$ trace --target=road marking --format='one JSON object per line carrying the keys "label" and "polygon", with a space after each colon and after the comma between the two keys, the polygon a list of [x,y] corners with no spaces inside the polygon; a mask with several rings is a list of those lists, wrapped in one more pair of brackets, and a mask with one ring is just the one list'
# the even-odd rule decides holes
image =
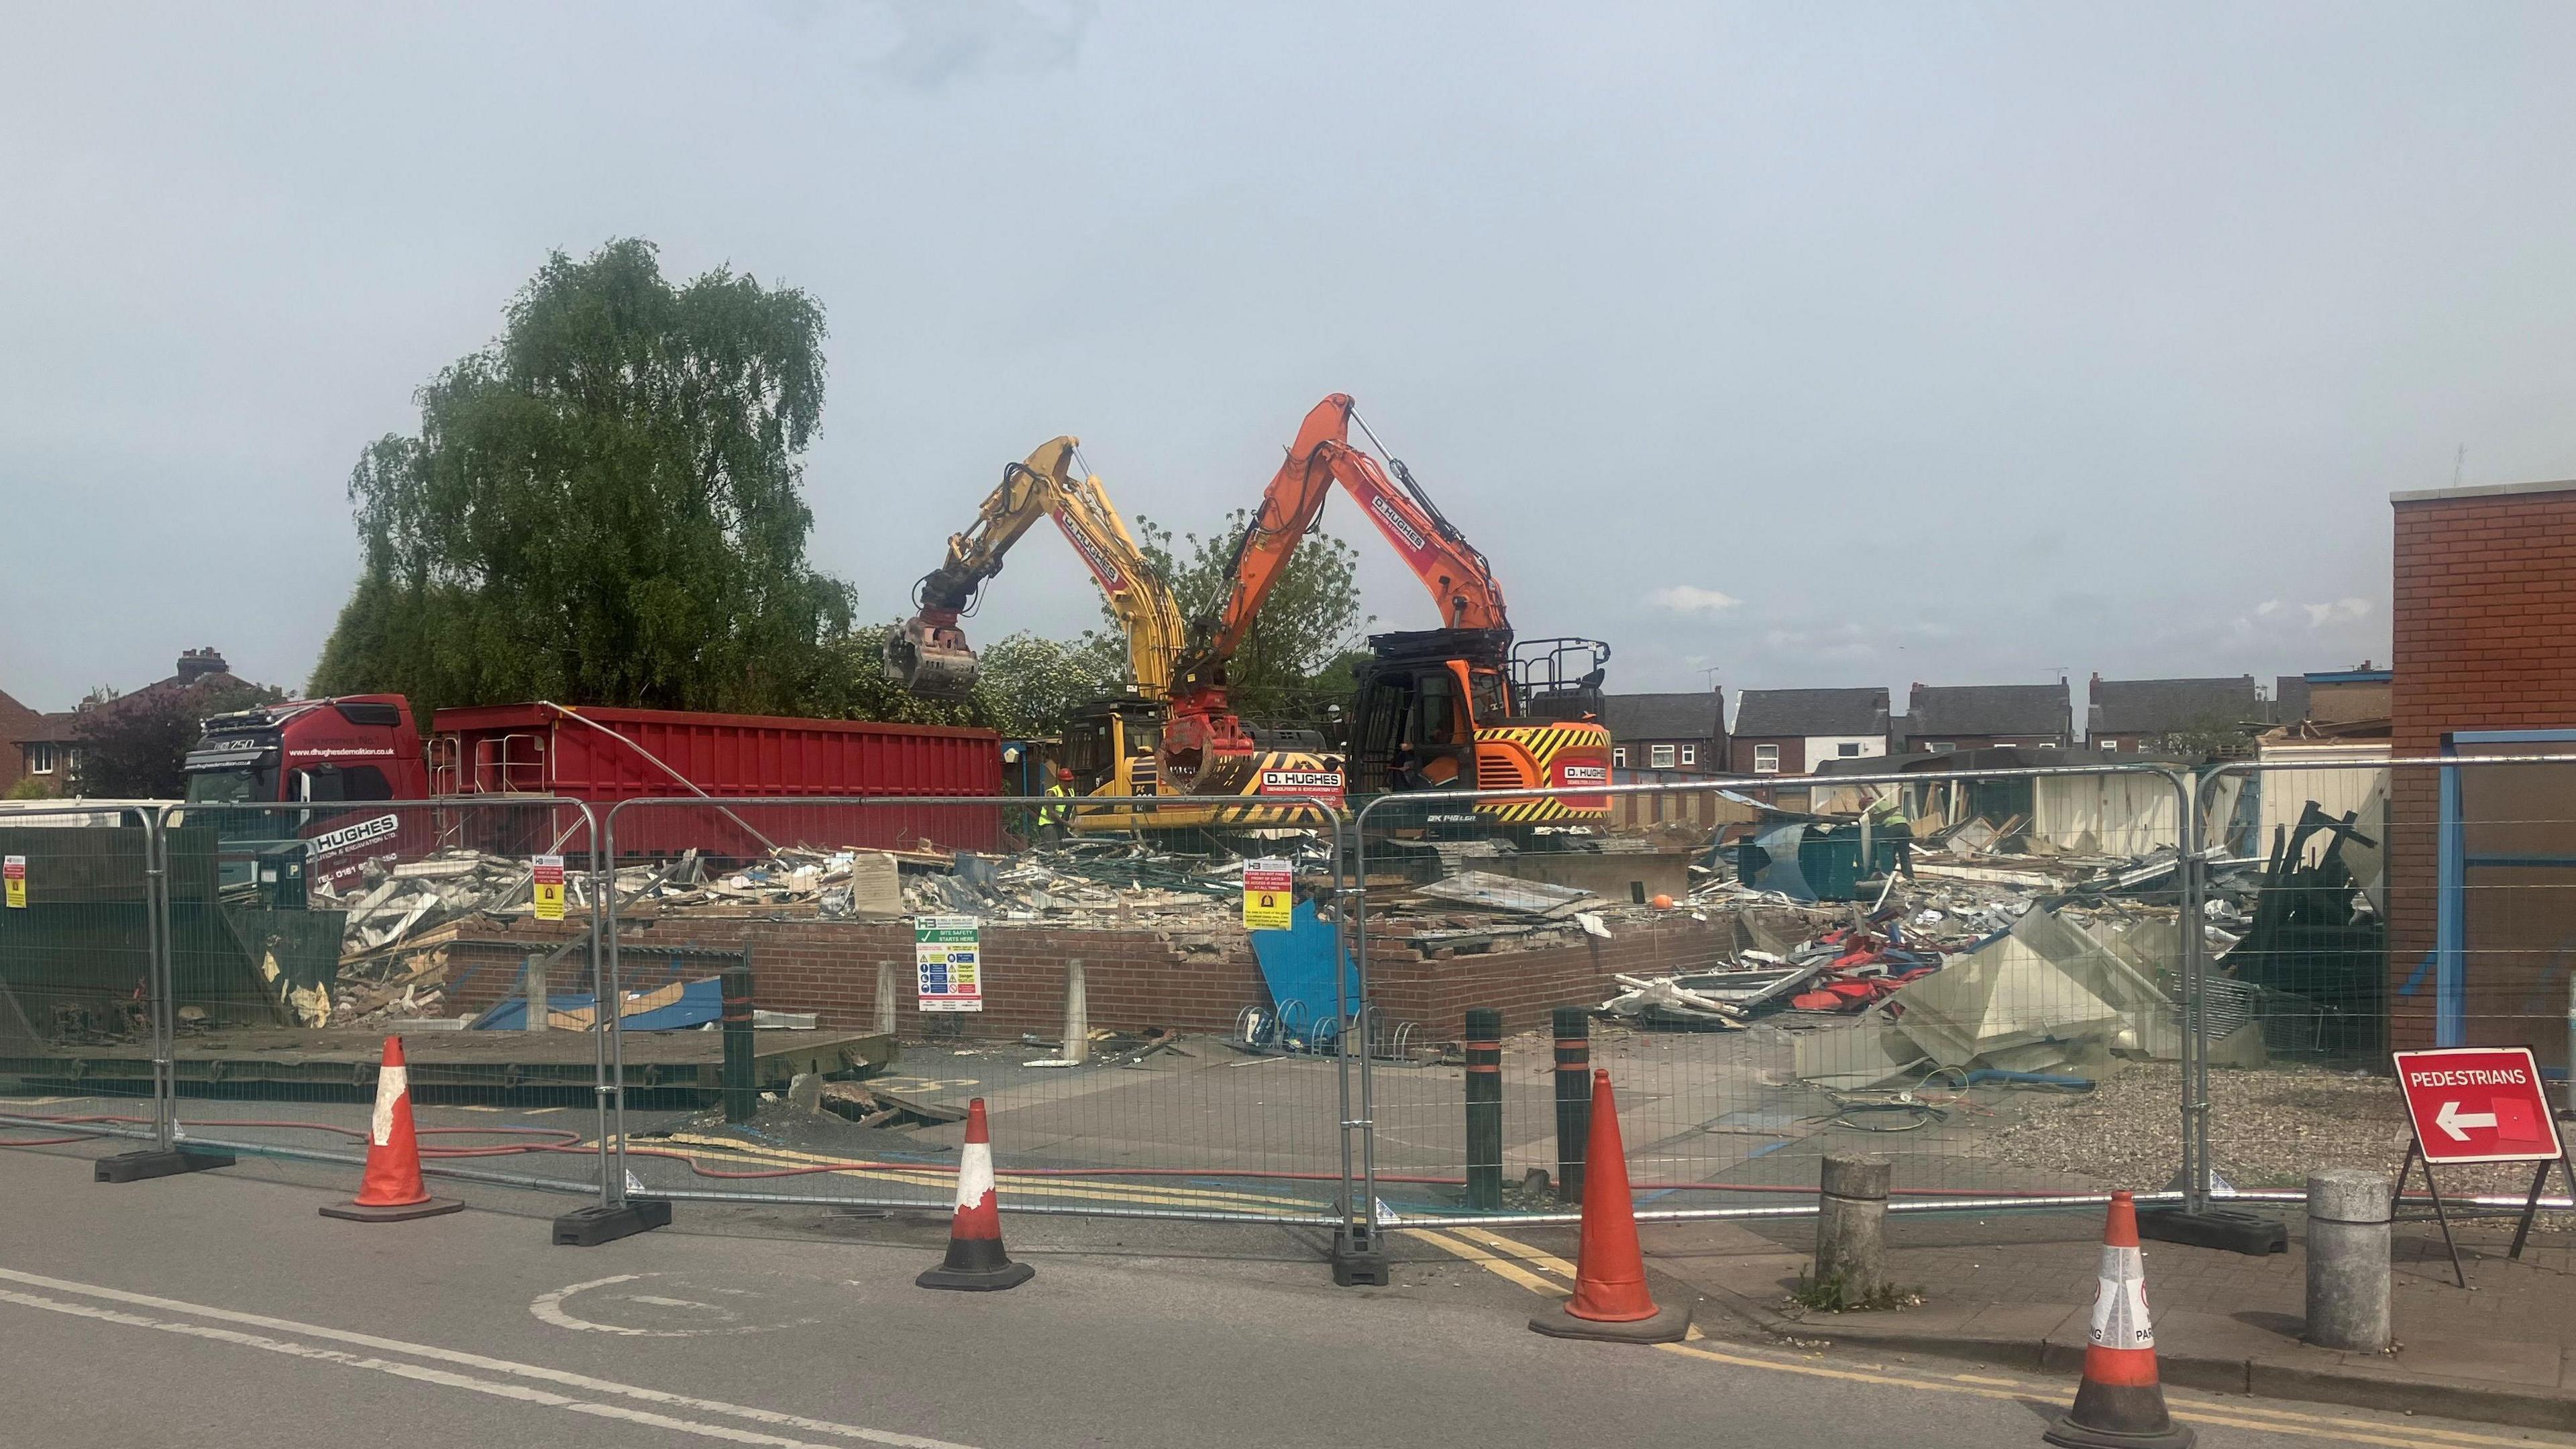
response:
{"label": "road marking", "polygon": [[[2463,1449],[2463,1445],[2523,1449],[2538,1441],[2529,1437],[2509,1438],[2429,1426],[2396,1428],[2373,1421],[2199,1398],[2174,1392],[2167,1397],[2173,1417],[2194,1422],[2400,1449]],[[2016,1380],[1964,1373],[1935,1377],[1870,1368],[1835,1368],[1701,1347],[1707,1340],[1694,1329],[1691,1343],[1656,1345],[1660,1349],[1732,1365],[1848,1381],[2021,1402],[2054,1404],[2062,1402],[2055,1391]],[[1524,1265],[1544,1266],[1571,1279],[1572,1267],[1563,1260],[1495,1233],[1464,1227],[1443,1231],[1413,1230],[1413,1236],[1550,1299],[1568,1297],[1568,1289]],[[1510,1256],[1499,1257],[1461,1239],[1469,1239]],[[2398,1433],[2423,1437],[2388,1437]]]}
{"label": "road marking", "polygon": [[[0,1267],[0,1280],[56,1292],[413,1356],[622,1398],[907,1449],[971,1449],[950,1441],[823,1420],[595,1378],[586,1375],[467,1352],[75,1282]],[[172,1324],[0,1290],[0,1297],[55,1311],[80,1312],[117,1321],[134,1317],[138,1324],[217,1339],[225,1332],[200,1325]],[[637,1421],[723,1437],[743,1435],[744,1431],[627,1411],[613,1405],[588,1405],[566,1398],[563,1405],[572,1411],[637,1417]],[[362,1359],[354,1365],[425,1379],[438,1370]],[[804,1441],[755,1435],[734,1441],[811,1449]],[[501,1383],[490,1388],[518,1396],[539,1392]],[[484,1382],[463,1377],[460,1387]]]}
{"label": "road marking", "polygon": [[[1014,1178],[1005,1170],[999,1190],[1007,1197],[1052,1197],[1215,1210],[1290,1209],[1306,1214],[1331,1212],[1330,1204],[1315,1200],[1219,1189],[1133,1187],[1107,1183],[1087,1184],[1075,1180]],[[865,1166],[857,1159],[778,1148],[748,1146],[731,1140],[676,1133],[643,1144],[671,1143],[708,1150],[761,1165],[832,1168],[830,1175],[936,1189],[946,1196],[942,1202],[922,1204],[944,1210],[953,1204],[955,1173],[944,1169],[890,1169]],[[1222,1169],[1210,1169],[1205,1176],[1220,1180],[1226,1175]]]}
{"label": "road marking", "polygon": [[1465,1242],[1438,1231],[1416,1228],[1412,1236],[1477,1265],[1526,1289],[1553,1298],[1567,1297],[1569,1291],[1510,1260],[1479,1251]]}
{"label": "road marking", "polygon": [[[539,1295],[529,1305],[531,1313],[541,1321],[560,1328],[641,1337],[670,1338],[745,1334],[812,1325],[816,1320],[810,1317],[690,1328],[649,1328],[598,1322],[579,1317],[563,1306],[566,1300],[590,1290],[670,1275],[660,1273],[617,1274],[568,1286]],[[720,1314],[729,1320],[741,1317],[732,1310],[695,1300],[631,1293],[626,1301],[655,1306],[697,1309]]]}

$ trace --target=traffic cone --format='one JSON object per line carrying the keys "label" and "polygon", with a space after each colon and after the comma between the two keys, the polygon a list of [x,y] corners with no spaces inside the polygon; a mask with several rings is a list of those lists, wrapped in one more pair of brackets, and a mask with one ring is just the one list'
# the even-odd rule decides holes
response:
{"label": "traffic cone", "polygon": [[2132,1193],[2114,1191],[2109,1207],[2084,1369],[2074,1403],[2043,1435],[2046,1442],[2072,1449],[2189,1449],[2196,1437],[2192,1429],[2174,1424],[2164,1402],[2144,1286],[2142,1256]]}
{"label": "traffic cone", "polygon": [[1663,1343],[1684,1339],[1690,1324],[1691,1308],[1659,1309],[1648,1292],[1610,1077],[1606,1070],[1594,1070],[1575,1291],[1571,1299],[1533,1315],[1529,1327],[1549,1336],[1623,1343]]}
{"label": "traffic cone", "polygon": [[985,1103],[981,1097],[971,1100],[959,1166],[951,1238],[943,1264],[919,1274],[916,1286],[973,1291],[992,1291],[1013,1288],[1035,1276],[1033,1265],[1011,1261],[1005,1253],[999,1219]]}
{"label": "traffic cone", "polygon": [[407,1067],[399,1036],[386,1037],[360,1192],[351,1204],[326,1205],[319,1210],[323,1216],[366,1222],[397,1222],[462,1211],[462,1201],[432,1198],[424,1186],[408,1088]]}

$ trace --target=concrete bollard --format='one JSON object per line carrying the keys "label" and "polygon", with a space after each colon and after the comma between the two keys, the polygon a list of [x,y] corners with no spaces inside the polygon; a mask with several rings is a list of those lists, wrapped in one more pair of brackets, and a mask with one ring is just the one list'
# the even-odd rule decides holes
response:
{"label": "concrete bollard", "polygon": [[551,1012],[546,955],[532,953],[523,956],[523,1000],[524,1010],[523,1031],[542,1032],[549,1029]]}
{"label": "concrete bollard", "polygon": [[1059,1054],[1061,1059],[1077,1064],[1087,1061],[1089,1050],[1089,1033],[1084,964],[1082,958],[1069,958],[1066,964],[1065,1011],[1063,1037]]}
{"label": "concrete bollard", "polygon": [[2333,1349],[2369,1352],[2385,1352],[2391,1341],[2391,1189],[2388,1177],[2366,1169],[2328,1168],[2310,1174],[2307,1184],[2307,1262],[2305,1343]]}
{"label": "concrete bollard", "polygon": [[891,961],[879,961],[874,998],[875,1018],[875,1030],[878,1034],[892,1036],[896,1030],[896,986],[895,963]]}
{"label": "concrete bollard", "polygon": [[1823,1157],[1814,1280],[1820,1285],[1839,1283],[1842,1302],[1857,1303],[1877,1295],[1888,1286],[1883,1229],[1892,1172],[1890,1159],[1883,1154],[1835,1153]]}

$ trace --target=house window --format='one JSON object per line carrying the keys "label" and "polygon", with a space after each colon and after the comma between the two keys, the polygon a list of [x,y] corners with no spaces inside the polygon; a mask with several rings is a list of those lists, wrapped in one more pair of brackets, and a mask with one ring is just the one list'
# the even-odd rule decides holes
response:
{"label": "house window", "polygon": [[1856,758],[1862,755],[1862,744],[1855,742],[1845,742],[1837,744],[1837,756],[1843,758]]}
{"label": "house window", "polygon": [[1668,744],[1655,744],[1650,746],[1650,768],[1659,769],[1670,769],[1675,766],[1676,754],[1675,746]]}
{"label": "house window", "polygon": [[1773,744],[1759,744],[1754,747],[1754,772],[1759,773],[1778,773],[1780,769],[1779,745]]}
{"label": "house window", "polygon": [[29,743],[26,747],[27,772],[34,775],[48,775],[54,773],[57,767],[56,747],[50,743]]}
{"label": "house window", "polygon": [[1937,741],[1928,743],[1923,747],[1928,753],[1943,754],[1954,752],[1956,747],[1954,742]]}
{"label": "house window", "polygon": [[1613,747],[1612,754],[1612,762],[1615,768],[1626,768],[1628,764],[1628,749],[1623,746]]}
{"label": "house window", "polygon": [[1694,766],[1697,762],[1697,753],[1695,745],[1685,744],[1680,747],[1680,763],[1684,766]]}

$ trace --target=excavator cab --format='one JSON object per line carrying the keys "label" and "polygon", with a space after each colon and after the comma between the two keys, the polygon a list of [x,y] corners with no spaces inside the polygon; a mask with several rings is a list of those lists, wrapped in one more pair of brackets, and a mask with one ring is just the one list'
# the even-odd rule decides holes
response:
{"label": "excavator cab", "polygon": [[1084,705],[1066,730],[1063,763],[1074,775],[1073,789],[1077,795],[1149,796],[1155,794],[1156,751],[1161,741],[1161,704],[1134,696],[1101,698]]}
{"label": "excavator cab", "polygon": [[1350,725],[1349,762],[1354,790],[1362,795],[1413,789],[1470,789],[1478,786],[1476,743],[1478,729],[1506,722],[1513,714],[1511,689],[1502,668],[1507,636],[1495,637],[1495,631],[1443,629],[1379,635],[1370,640],[1375,657],[1362,668]]}

